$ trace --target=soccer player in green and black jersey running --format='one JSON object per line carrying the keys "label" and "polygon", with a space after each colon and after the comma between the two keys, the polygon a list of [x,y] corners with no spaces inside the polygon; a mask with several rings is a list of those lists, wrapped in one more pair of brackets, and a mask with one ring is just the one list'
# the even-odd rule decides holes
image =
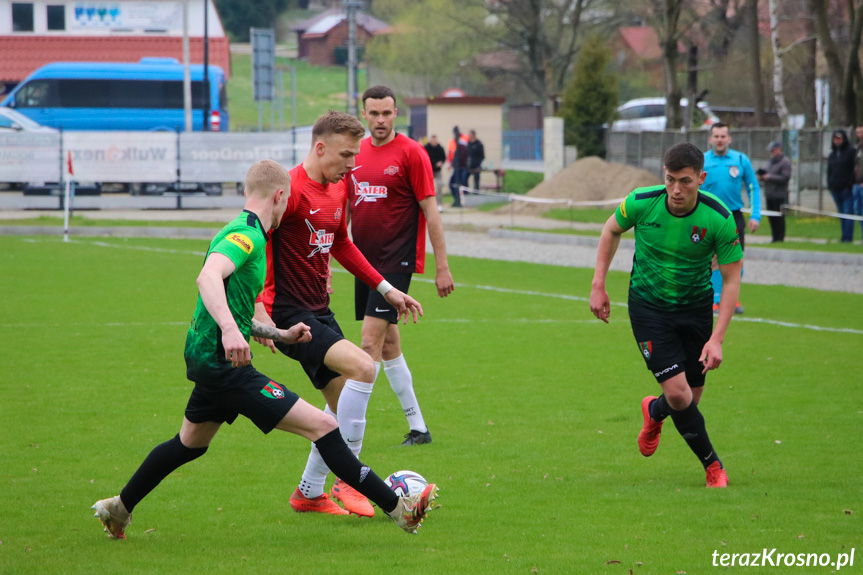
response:
{"label": "soccer player in green and black jersey running", "polygon": [[125,529],[131,522],[131,513],[138,503],[175,469],[203,455],[223,423],[231,424],[240,413],[248,418],[264,433],[277,429],[300,435],[314,442],[327,466],[349,485],[376,503],[405,531],[416,532],[436,496],[437,488],[431,483],[419,495],[400,497],[369,468],[361,463],[348,448],[333,417],[310,405],[284,386],[251,367],[250,337],[263,338],[289,344],[311,341],[310,327],[300,322],[287,329],[279,329],[253,319],[256,299],[265,282],[267,232],[278,227],[287,207],[291,181],[288,171],[274,161],[262,160],[251,166],[246,179],[244,212],[219,232],[211,243],[197,283],[200,292],[195,313],[187,334],[185,355],[188,379],[194,383],[180,431],[176,436],[153,449],[123,489],[119,495],[98,501],[92,506],[110,538],[125,539]]}
{"label": "soccer player in green and black jersey running", "polygon": [[[648,396],[642,400],[643,427],[638,438],[639,449],[644,456],[651,456],[657,448],[664,419],[670,415],[677,429],[705,468],[707,487],[727,487],[728,477],[708,437],[703,416],[698,409],[707,371],[718,368],[722,361],[722,344],[738,298],[743,255],[735,222],[730,210],[717,198],[698,189],[704,180],[703,153],[693,144],[682,143],[669,148],[664,157],[665,185],[633,190],[606,223],[599,242],[596,268],[591,290],[590,307],[595,316],[607,323],[610,315],[610,302],[605,286],[608,271],[623,232],[635,227],[635,253],[629,291],[629,312],[634,336],[647,365],[662,388],[660,397]],[[713,326],[710,262],[715,253],[724,280],[718,314]]]}

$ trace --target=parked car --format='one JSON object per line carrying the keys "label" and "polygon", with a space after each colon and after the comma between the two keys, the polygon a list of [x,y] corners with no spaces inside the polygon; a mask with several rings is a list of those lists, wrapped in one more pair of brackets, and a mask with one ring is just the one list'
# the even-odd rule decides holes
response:
{"label": "parked car", "polygon": [[[14,133],[18,132],[44,134],[55,134],[59,131],[51,127],[41,125],[17,111],[0,105],[0,133]],[[32,181],[28,182],[9,182],[5,183],[8,189],[23,190],[24,195],[58,195],[62,193],[61,186],[58,182]],[[101,193],[101,185],[94,182],[76,182],[76,195],[97,195]]]}
{"label": "parked car", "polygon": [[[641,98],[628,101],[617,108],[617,118],[612,125],[612,131],[624,132],[661,131],[665,130],[667,121],[665,114],[666,98],[661,97]],[[720,121],[705,102],[699,102],[694,112],[693,125],[698,126],[698,129],[708,129],[712,124]],[[685,110],[688,106],[688,100],[684,97],[681,101],[681,112],[685,117]]]}
{"label": "parked car", "polygon": [[58,131],[53,128],[42,126],[28,117],[10,108],[6,107],[0,106],[0,132],[7,132],[20,131],[31,132],[54,133]]}

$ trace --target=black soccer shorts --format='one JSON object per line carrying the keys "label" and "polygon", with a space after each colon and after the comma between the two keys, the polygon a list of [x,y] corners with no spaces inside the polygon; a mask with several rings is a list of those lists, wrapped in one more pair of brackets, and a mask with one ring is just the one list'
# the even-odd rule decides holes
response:
{"label": "black soccer shorts", "polygon": [[[383,295],[375,290],[370,288],[363,282],[355,277],[355,319],[361,321],[366,316],[376,317],[385,319],[392,324],[398,324],[398,312],[393,305],[386,301]],[[388,273],[381,275],[393,286],[407,295],[413,273]]]}
{"label": "black soccer shorts", "polygon": [[324,358],[331,347],[340,340],[345,339],[343,333],[335,319],[333,313],[328,309],[323,313],[318,313],[302,310],[290,310],[282,312],[274,311],[272,319],[280,329],[287,329],[301,322],[309,326],[312,338],[310,342],[294,344],[285,344],[276,342],[276,346],[282,353],[299,362],[316,389],[323,389],[333,379],[342,375],[326,367],[324,363]]}
{"label": "black soccer shorts", "polygon": [[703,347],[710,337],[712,331],[713,321],[712,309],[710,305],[695,310],[675,311],[662,311],[629,301],[629,311],[633,334],[648,368],[660,384],[683,371],[691,388],[702,387],[705,381],[705,375],[701,373],[704,367],[699,360]]}
{"label": "black soccer shorts", "polygon": [[217,382],[196,382],[186,406],[185,417],[193,423],[215,422],[232,424],[238,415],[243,415],[249,419],[265,434],[270,432],[279,423],[295,404],[299,398],[295,393],[256,370],[250,365],[226,370],[224,379]]}

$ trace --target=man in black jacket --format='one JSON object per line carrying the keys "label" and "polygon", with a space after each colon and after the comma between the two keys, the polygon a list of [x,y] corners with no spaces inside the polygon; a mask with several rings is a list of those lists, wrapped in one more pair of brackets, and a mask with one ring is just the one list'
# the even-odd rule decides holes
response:
{"label": "man in black jacket", "polygon": [[433,170],[436,197],[439,210],[442,203],[441,189],[443,185],[442,174],[442,167],[447,159],[446,153],[444,149],[439,143],[436,135],[431,135],[429,141],[424,147],[429,156]]}
{"label": "man in black jacket", "polygon": [[[854,181],[854,172],[856,157],[856,149],[851,146],[845,131],[840,129],[833,132],[831,152],[828,157],[827,174],[827,185],[837,206],[837,211],[841,214],[849,215],[853,213],[852,200],[852,188]],[[842,218],[840,222],[841,230],[841,243],[851,243],[853,239],[853,220]]]}
{"label": "man in black jacket", "polygon": [[767,210],[780,212],[780,216],[768,216],[773,242],[783,242],[785,235],[785,221],[784,214],[781,214],[782,205],[788,202],[789,192],[788,188],[792,170],[791,161],[783,154],[782,145],[779,141],[773,141],[768,145],[767,149],[771,157],[766,167],[757,171],[759,182],[765,194]]}
{"label": "man in black jacket", "polygon": [[482,165],[485,158],[484,153],[484,147],[481,141],[477,139],[475,130],[470,130],[468,141],[468,167],[474,179],[473,190],[479,190],[480,184],[480,177]]}

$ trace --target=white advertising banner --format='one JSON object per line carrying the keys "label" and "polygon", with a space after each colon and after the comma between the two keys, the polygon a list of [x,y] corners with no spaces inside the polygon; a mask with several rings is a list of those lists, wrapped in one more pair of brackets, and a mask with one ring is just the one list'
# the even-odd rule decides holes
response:
{"label": "white advertising banner", "polygon": [[64,132],[62,157],[67,159],[70,152],[74,179],[80,181],[115,182],[119,183],[132,182],[174,182],[177,178],[177,133],[163,132],[103,131],[105,132]]}
{"label": "white advertising banner", "polygon": [[50,181],[57,182],[61,180],[62,163],[60,153],[60,133],[50,134],[20,132],[0,133],[0,182],[11,183],[42,182]]}
{"label": "white advertising banner", "polygon": [[289,169],[304,159],[310,147],[310,131],[297,131],[296,142],[290,132],[280,133],[180,133],[180,180],[186,182],[243,182],[249,167],[255,162],[262,159],[273,159]]}

